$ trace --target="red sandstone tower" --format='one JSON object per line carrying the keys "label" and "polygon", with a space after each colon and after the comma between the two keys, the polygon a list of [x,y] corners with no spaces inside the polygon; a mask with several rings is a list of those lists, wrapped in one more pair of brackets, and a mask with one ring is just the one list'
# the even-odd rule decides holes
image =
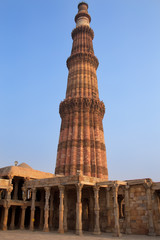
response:
{"label": "red sandstone tower", "polygon": [[58,147],[55,174],[59,174],[67,176],[70,175],[76,175],[79,169],[81,174],[92,177],[104,178],[108,178],[108,174],[105,143],[102,120],[105,112],[105,107],[103,102],[99,100],[98,86],[97,81],[96,70],[98,66],[98,59],[95,57],[93,47],[92,41],[94,37],[94,33],[90,26],[91,17],[88,13],[88,5],[83,2],[78,5],[78,13],[75,17],[76,27],[72,32],[73,45],[72,46],[71,56],[67,60],[67,66],[69,71],[68,78],[66,97],[64,101],[60,103],[59,112],[62,120]]}

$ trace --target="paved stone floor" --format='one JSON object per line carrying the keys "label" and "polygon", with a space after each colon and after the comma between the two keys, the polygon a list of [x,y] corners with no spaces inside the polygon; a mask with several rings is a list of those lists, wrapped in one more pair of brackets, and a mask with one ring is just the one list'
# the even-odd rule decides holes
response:
{"label": "paved stone floor", "polygon": [[54,240],[52,239],[57,240],[105,240],[103,239],[112,240],[122,240],[120,239],[129,240],[160,240],[160,236],[152,237],[148,236],[132,235],[122,235],[122,237],[118,238],[113,237],[112,234],[104,233],[103,233],[100,235],[95,235],[88,233],[84,233],[83,236],[78,236],[73,233],[71,233],[59,234],[55,232],[51,232],[47,233],[38,231],[28,231],[14,230],[10,230],[8,231],[0,231],[0,240]]}

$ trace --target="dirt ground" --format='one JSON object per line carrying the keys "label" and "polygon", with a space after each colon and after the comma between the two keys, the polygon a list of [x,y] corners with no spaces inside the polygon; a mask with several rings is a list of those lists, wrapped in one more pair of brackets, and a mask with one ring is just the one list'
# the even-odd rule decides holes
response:
{"label": "dirt ground", "polygon": [[69,232],[71,233],[60,234],[56,232],[49,232],[47,233],[39,231],[32,231],[22,230],[24,231],[18,230],[10,230],[8,231],[0,231],[0,240],[54,240],[52,239],[57,240],[105,240],[103,239],[112,240],[122,240],[120,239],[129,240],[160,240],[160,236],[154,236],[134,235],[123,235],[119,238],[115,237],[113,237],[113,234],[105,233],[100,234],[102,235],[94,235],[90,233],[85,233],[81,236],[77,236],[76,234]]}

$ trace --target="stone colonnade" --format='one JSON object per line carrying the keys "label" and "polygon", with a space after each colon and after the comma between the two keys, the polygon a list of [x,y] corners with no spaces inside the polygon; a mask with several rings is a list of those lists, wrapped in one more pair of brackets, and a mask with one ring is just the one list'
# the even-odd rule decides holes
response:
{"label": "stone colonnade", "polygon": [[[40,205],[40,223],[39,225],[41,229],[46,232],[52,229],[53,209],[54,189],[50,187],[44,187],[45,193],[45,199],[44,208]],[[58,233],[64,233],[67,229],[67,198],[65,190],[65,186],[59,184],[59,196],[60,200],[59,207],[59,226]],[[82,192],[83,184],[79,183],[76,186],[77,197],[76,208],[76,234],[81,235],[82,233]],[[93,186],[94,196],[94,211],[95,219],[94,234],[100,234],[100,225],[99,214],[100,210],[99,201],[99,192],[100,186]],[[29,229],[34,230],[35,213],[36,195],[36,186],[31,189],[32,194],[31,201],[30,220]],[[118,203],[117,199],[118,187],[114,188],[113,186],[114,192],[114,205],[115,227],[115,233],[117,237],[119,234],[119,228],[118,207]],[[8,201],[8,204],[4,205],[4,218],[3,216],[2,230],[7,230],[8,212],[10,206]],[[28,205],[21,205],[21,210],[20,229],[22,230],[24,229],[25,217],[26,209]],[[110,212],[111,210],[109,206],[109,192],[110,188],[106,188],[107,196],[107,208],[108,214],[107,218],[108,226],[110,225]],[[12,211],[10,229],[14,229],[15,215],[16,206],[12,205]],[[6,199],[10,201],[12,189],[8,190]],[[23,201],[25,201],[27,191],[23,186]],[[49,201],[50,199],[51,197],[51,201]],[[52,190],[52,195],[51,193]],[[44,216],[43,214],[44,211]]]}
{"label": "stone colonnade", "polygon": [[[43,228],[43,231],[47,232],[50,229],[52,229],[53,211],[54,211],[53,206],[54,193],[54,189],[50,187],[44,187],[45,191],[45,195],[44,218],[44,226],[43,223],[43,208],[41,208],[40,215],[40,228]],[[120,236],[119,217],[118,202],[117,198],[118,198],[118,185],[114,185],[106,188],[107,208],[107,213],[108,211],[106,222],[107,220],[107,226],[109,227],[111,223],[111,217],[110,196],[110,192],[111,188],[113,190],[114,202],[114,217],[115,225],[114,230],[115,236]],[[64,185],[60,185],[58,186],[59,192],[59,196],[60,200],[59,205],[59,226],[58,231],[59,233],[63,233],[67,231],[68,227],[67,226],[67,214],[68,210],[67,205],[67,198],[66,194],[65,187]],[[76,209],[76,234],[81,236],[82,232],[82,194],[83,184],[79,183],[75,185],[76,187],[77,196]],[[99,194],[100,186],[93,186],[94,196],[94,211],[95,219],[94,234],[100,234],[100,221],[99,217],[100,213],[99,198]],[[36,200],[36,188],[31,188],[32,194],[31,206],[30,225],[30,230],[34,229],[35,204]],[[24,227],[25,210],[26,208],[24,206],[21,221],[21,229],[25,228]],[[52,195],[51,193],[52,190]]]}
{"label": "stone colonnade", "polygon": [[[119,211],[118,194],[119,186],[122,186],[116,182],[111,185],[104,185],[98,184],[94,186],[92,185],[94,196],[94,234],[100,234],[100,212],[99,193],[100,187],[106,188],[106,232],[110,232],[114,230],[114,236],[120,236]],[[39,206],[40,210],[39,223],[39,228],[46,232],[53,229],[53,216],[54,212],[53,203],[55,190],[53,186],[51,187],[44,187],[44,191],[45,195],[45,202]],[[62,233],[66,232],[68,228],[67,223],[67,212],[68,214],[67,199],[66,188],[63,184],[58,186],[59,192],[59,225],[58,232]],[[31,206],[30,213],[30,220],[29,229],[34,230],[35,213],[36,199],[36,192],[38,188],[34,187],[31,189],[32,195],[31,199],[30,204],[25,204],[27,189],[23,188],[23,198],[24,204],[20,206],[21,208],[20,229],[24,229],[26,209],[29,206]],[[5,230],[7,229],[7,225],[9,208],[12,207],[10,225],[10,229],[14,229],[16,208],[17,206],[12,203],[11,196],[12,188],[8,188],[5,201],[3,205],[4,208],[2,222],[2,229]],[[144,184],[146,191],[146,202],[147,206],[148,216],[149,235],[154,235],[155,233],[154,225],[153,220],[152,197],[152,183],[146,181]],[[82,190],[84,185],[80,183],[75,184],[77,196],[76,205],[76,234],[81,235],[82,233]],[[124,188],[125,214],[125,234],[131,234],[131,230],[130,207],[130,187],[127,183]],[[113,201],[113,207],[112,209],[111,198]],[[113,218],[111,213],[113,210]],[[114,222],[114,228],[113,225],[113,220]]]}

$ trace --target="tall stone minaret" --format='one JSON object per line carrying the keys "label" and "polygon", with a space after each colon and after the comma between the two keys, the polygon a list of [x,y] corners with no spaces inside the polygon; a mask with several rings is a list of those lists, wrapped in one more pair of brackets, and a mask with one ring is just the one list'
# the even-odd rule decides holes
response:
{"label": "tall stone minaret", "polygon": [[108,174],[105,143],[102,120],[105,112],[105,107],[103,102],[99,100],[98,86],[97,81],[96,70],[98,66],[98,59],[95,57],[93,47],[92,41],[94,37],[94,33],[90,26],[91,17],[88,13],[88,4],[81,2],[78,6],[78,12],[75,17],[76,27],[72,32],[73,45],[72,46],[71,56],[67,60],[67,66],[69,71],[66,95],[65,100],[60,103],[59,111],[62,120],[61,125],[56,164],[55,174],[59,174],[67,176],[72,175],[76,175],[78,171],[83,175],[108,179]]}

